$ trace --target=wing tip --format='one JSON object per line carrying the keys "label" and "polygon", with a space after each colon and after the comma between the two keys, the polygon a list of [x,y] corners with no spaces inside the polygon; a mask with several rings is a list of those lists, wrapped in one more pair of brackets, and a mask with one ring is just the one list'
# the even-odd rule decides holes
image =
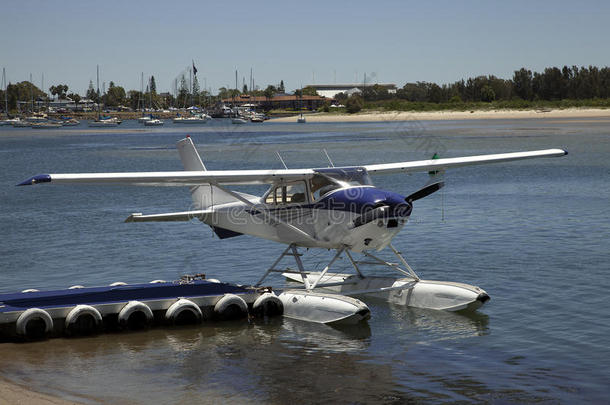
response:
{"label": "wing tip", "polygon": [[34,185],[34,184],[51,182],[51,176],[48,174],[40,174],[31,177],[24,181],[16,185],[19,186]]}

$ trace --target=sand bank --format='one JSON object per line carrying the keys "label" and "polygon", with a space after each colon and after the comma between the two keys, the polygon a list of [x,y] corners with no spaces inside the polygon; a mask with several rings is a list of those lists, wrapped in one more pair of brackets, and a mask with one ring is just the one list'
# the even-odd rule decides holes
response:
{"label": "sand bank", "polygon": [[78,403],[39,393],[29,390],[23,386],[12,383],[0,377],[0,405],[61,405],[74,405]]}
{"label": "sand bank", "polygon": [[[360,122],[389,121],[408,121],[415,120],[419,121],[438,120],[458,120],[481,119],[520,119],[561,118],[606,118],[610,119],[610,109],[589,109],[571,108],[569,109],[545,110],[517,110],[463,111],[406,112],[381,112],[377,111],[365,112],[354,114],[338,114],[316,113],[306,115],[307,122]],[[296,121],[296,115],[292,117],[285,117],[273,119],[273,122],[292,122]]]}

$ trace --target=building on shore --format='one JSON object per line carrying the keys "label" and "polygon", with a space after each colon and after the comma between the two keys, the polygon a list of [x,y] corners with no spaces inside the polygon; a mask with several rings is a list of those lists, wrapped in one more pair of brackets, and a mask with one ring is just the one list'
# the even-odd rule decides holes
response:
{"label": "building on shore", "polygon": [[320,96],[327,97],[328,99],[332,99],[339,93],[344,93],[349,96],[356,93],[362,93],[363,89],[365,88],[377,86],[387,90],[389,94],[395,94],[397,90],[396,84],[390,83],[346,83],[342,84],[309,84],[305,87],[314,88]]}
{"label": "building on shore", "polygon": [[310,95],[304,95],[300,97],[296,95],[282,94],[275,94],[271,99],[264,96],[259,96],[241,95],[235,98],[229,98],[221,100],[224,104],[237,106],[268,110],[273,109],[297,109],[301,108],[311,110],[319,109],[325,102],[331,100],[318,95],[314,96]]}

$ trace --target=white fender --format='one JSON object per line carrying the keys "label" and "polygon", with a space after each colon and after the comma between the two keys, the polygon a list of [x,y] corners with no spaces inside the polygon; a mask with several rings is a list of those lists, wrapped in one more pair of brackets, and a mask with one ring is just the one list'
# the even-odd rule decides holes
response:
{"label": "white fender", "polygon": [[86,288],[82,285],[75,285],[68,288],[68,289],[72,290],[73,289],[79,289]]}
{"label": "white fender", "polygon": [[254,315],[261,316],[268,316],[283,315],[283,303],[275,294],[271,292],[267,292],[259,296],[254,303],[252,308]]}
{"label": "white fender", "polygon": [[[214,308],[214,313],[222,318],[232,318],[237,317],[246,316],[248,312],[248,308],[246,302],[240,297],[234,294],[225,294],[216,304]],[[237,311],[235,313],[233,308],[237,308]]]}
{"label": "white fender", "polygon": [[194,314],[197,318],[197,322],[201,322],[203,315],[201,310],[198,305],[191,301],[183,298],[177,301],[168,308],[165,315],[166,320],[173,323],[182,312],[188,311]]}
{"label": "white fender", "polygon": [[30,321],[38,318],[43,320],[45,324],[45,333],[49,333],[53,328],[53,320],[49,314],[49,313],[44,310],[37,308],[29,308],[20,315],[16,322],[16,333],[21,336],[27,336],[27,325]]}
{"label": "white fender", "polygon": [[146,316],[148,323],[152,322],[154,316],[149,306],[141,302],[137,301],[129,301],[121,310],[118,316],[118,320],[120,325],[126,325],[128,322],[131,315],[136,312],[142,312]]}
{"label": "white fender", "polygon": [[127,285],[126,283],[122,282],[115,282],[111,284],[108,286],[114,287],[119,286],[123,286]]}
{"label": "white fender", "polygon": [[26,289],[21,291],[23,293],[39,292],[39,290],[37,289],[33,289],[34,288],[30,289]]}
{"label": "white fender", "polygon": [[76,322],[80,316],[89,315],[93,317],[95,321],[95,328],[99,327],[102,322],[102,317],[99,311],[94,307],[87,305],[78,305],[70,311],[65,320],[65,328],[68,329]]}

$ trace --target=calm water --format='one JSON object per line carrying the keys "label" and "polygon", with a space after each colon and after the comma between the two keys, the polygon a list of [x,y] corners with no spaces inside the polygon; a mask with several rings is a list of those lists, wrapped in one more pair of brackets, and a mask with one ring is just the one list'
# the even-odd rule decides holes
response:
{"label": "calm water", "polygon": [[[209,169],[282,168],[275,154],[278,149],[291,168],[327,165],[322,149],[326,149],[336,165],[375,163],[428,158],[437,150],[445,157],[559,147],[570,150],[568,157],[456,169],[447,174],[445,190],[416,203],[412,220],[394,241],[423,278],[459,281],[482,286],[493,299],[473,316],[405,308],[369,301],[373,316],[368,325],[344,330],[283,319],[247,325],[241,322],[74,339],[56,339],[34,344],[0,344],[0,375],[59,396],[87,402],[156,403],[214,403],[230,401],[241,403],[401,403],[407,400],[489,402],[603,402],[609,393],[610,327],[609,283],[610,221],[610,120],[533,120],[347,124],[266,124],[237,127],[220,123],[197,128],[169,127],[142,130],[136,123],[125,123],[115,130],[94,131],[83,126],[60,131],[0,128],[0,292],[10,292],[27,288],[53,288],[79,284],[94,286],[116,281],[139,282],[157,279],[173,280],[184,274],[201,272],[227,282],[254,283],[283,247],[247,236],[219,241],[205,225],[190,223],[126,224],[122,222],[131,212],[156,213],[187,210],[191,200],[186,188],[59,186],[13,187],[32,174],[50,172],[183,170],[173,144],[190,132]],[[424,185],[427,175],[375,177],[376,185],[406,194]],[[310,263],[319,265],[327,256],[325,252],[311,252]]]}

